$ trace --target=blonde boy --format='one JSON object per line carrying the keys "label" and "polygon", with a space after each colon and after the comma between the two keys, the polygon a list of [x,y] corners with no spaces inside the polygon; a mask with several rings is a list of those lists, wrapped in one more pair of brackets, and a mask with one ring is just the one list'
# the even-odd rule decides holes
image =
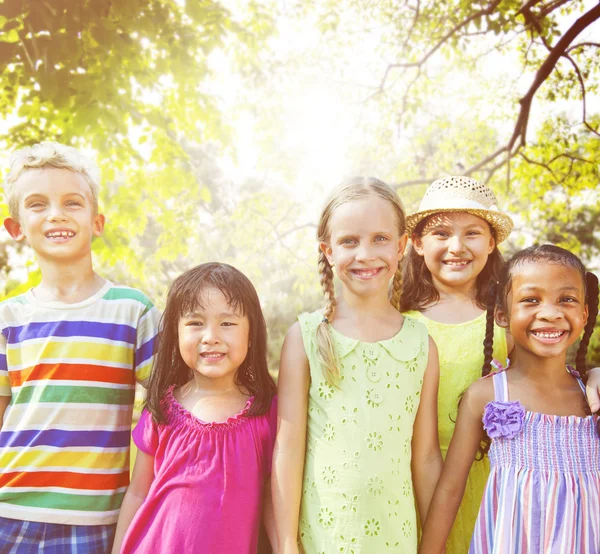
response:
{"label": "blonde boy", "polygon": [[135,383],[149,376],[159,313],[144,293],[106,281],[92,270],[91,239],[102,234],[106,218],[98,212],[98,184],[94,166],[75,149],[55,143],[43,143],[14,152],[4,190],[11,215],[3,223],[13,240],[26,241],[34,251],[43,277],[38,287],[0,304],[0,472],[0,552],[53,554],[74,552],[109,553],[121,502],[129,480],[129,442]]}

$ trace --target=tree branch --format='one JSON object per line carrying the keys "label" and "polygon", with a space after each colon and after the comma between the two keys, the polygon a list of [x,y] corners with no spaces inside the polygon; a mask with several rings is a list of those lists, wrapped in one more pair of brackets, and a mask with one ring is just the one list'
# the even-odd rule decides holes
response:
{"label": "tree branch", "polygon": [[580,85],[582,97],[582,121],[586,128],[599,137],[600,137],[600,133],[595,129],[587,122],[586,107],[586,89],[584,80],[580,70],[578,66],[571,56],[566,53],[562,55],[571,63],[574,69]]}
{"label": "tree branch", "polygon": [[595,21],[600,18],[600,3],[578,19],[565,33],[551,50],[548,56],[536,74],[533,82],[526,94],[520,100],[521,107],[513,133],[507,145],[509,152],[512,152],[518,138],[520,138],[520,142],[519,147],[524,146],[526,142],[526,135],[530,111],[533,98],[537,91],[553,70],[560,58],[575,38],[585,29]]}
{"label": "tree branch", "polygon": [[589,46],[593,47],[600,48],[600,43],[592,42],[583,42],[574,45],[568,48],[565,52],[568,53],[580,48]]}
{"label": "tree branch", "polygon": [[398,68],[421,68],[429,59],[440,48],[455,34],[473,21],[492,13],[502,0],[493,0],[487,8],[479,10],[457,24],[440,39],[438,41],[421,59],[415,62],[411,62],[390,64],[386,70],[378,90],[382,91],[384,89],[387,78],[391,70]]}

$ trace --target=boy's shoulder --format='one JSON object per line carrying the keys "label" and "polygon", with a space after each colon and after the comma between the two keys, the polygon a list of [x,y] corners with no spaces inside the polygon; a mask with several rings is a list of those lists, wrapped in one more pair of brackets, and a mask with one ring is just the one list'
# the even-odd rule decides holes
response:
{"label": "boy's shoulder", "polygon": [[86,319],[94,317],[94,313],[103,314],[102,319],[110,318],[112,313],[119,318],[123,317],[123,308],[131,316],[142,317],[150,312],[154,317],[158,311],[150,298],[143,292],[135,288],[107,281],[99,291],[91,297],[81,302],[72,305],[54,302],[36,302],[30,291],[4,300],[0,304],[0,321],[5,323],[23,321],[34,321],[39,317],[52,320],[56,315],[62,319],[82,316]]}
{"label": "boy's shoulder", "polygon": [[109,287],[105,294],[102,297],[103,300],[112,300],[116,301],[121,300],[126,301],[137,302],[145,306],[149,309],[153,308],[154,305],[150,298],[143,292],[138,289],[124,285],[109,283]]}

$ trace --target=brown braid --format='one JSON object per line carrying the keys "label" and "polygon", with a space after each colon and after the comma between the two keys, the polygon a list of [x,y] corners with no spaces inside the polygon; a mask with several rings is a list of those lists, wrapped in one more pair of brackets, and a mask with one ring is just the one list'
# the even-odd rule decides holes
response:
{"label": "brown braid", "polygon": [[335,310],[337,303],[335,297],[335,292],[333,280],[333,271],[324,253],[319,249],[318,267],[320,278],[320,283],[326,298],[324,314],[324,319],[317,328],[317,350],[318,358],[324,370],[327,381],[332,384],[336,383],[339,377],[339,370],[329,327],[329,325],[335,316]]}
{"label": "brown braid", "polygon": [[[482,375],[485,376],[489,374],[491,370],[491,364],[493,357],[494,322],[494,314],[496,302],[496,298],[497,284],[490,284],[488,291],[488,299],[486,313],[486,330],[483,344],[484,348],[484,362],[482,370]],[[503,359],[501,363],[505,363]]]}
{"label": "brown braid", "polygon": [[395,274],[392,282],[392,286],[391,303],[396,310],[401,311],[401,298],[402,294],[403,274],[403,270],[400,264]]}

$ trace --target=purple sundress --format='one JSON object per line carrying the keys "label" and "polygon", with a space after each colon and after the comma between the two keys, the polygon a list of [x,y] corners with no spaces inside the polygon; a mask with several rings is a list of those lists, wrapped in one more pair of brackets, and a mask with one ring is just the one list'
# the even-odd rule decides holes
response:
{"label": "purple sundress", "polygon": [[[506,371],[492,375],[495,400],[486,405],[483,420],[485,429],[492,440],[489,455],[491,469],[470,547],[469,554],[600,554],[600,439],[597,434],[598,416],[558,416],[526,411],[519,401],[509,401]],[[585,395],[585,388],[579,377],[572,371]]]}

